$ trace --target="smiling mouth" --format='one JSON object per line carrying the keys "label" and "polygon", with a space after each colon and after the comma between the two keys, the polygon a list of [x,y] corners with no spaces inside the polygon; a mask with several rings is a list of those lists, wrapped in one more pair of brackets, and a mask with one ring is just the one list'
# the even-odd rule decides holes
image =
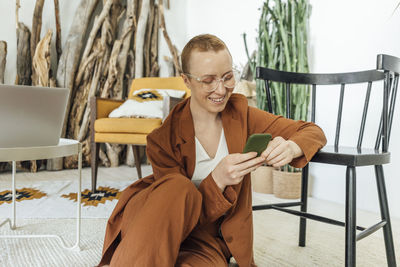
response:
{"label": "smiling mouth", "polygon": [[215,103],[222,103],[224,100],[226,96],[224,96],[220,98],[214,98],[208,97],[208,99]]}

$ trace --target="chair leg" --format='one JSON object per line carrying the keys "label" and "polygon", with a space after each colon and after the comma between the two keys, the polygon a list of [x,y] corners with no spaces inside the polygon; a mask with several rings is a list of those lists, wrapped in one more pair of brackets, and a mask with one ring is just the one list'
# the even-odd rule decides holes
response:
{"label": "chair leg", "polygon": [[387,197],[384,178],[383,165],[376,165],[375,170],[377,185],[381,216],[382,220],[386,221],[386,225],[383,227],[383,231],[386,251],[387,263],[390,267],[396,266],[396,262],[392,231],[388,205]]}
{"label": "chair leg", "polygon": [[[301,203],[300,210],[303,212],[307,212],[308,186],[309,166],[310,165],[306,165],[302,170],[302,177],[301,198]],[[305,247],[306,239],[306,218],[300,218],[299,235],[299,246],[304,247]]]}
{"label": "chair leg", "polygon": [[92,142],[91,145],[91,169],[92,187],[92,193],[95,193],[96,191],[97,178],[98,164],[99,155],[100,143]]}
{"label": "chair leg", "polygon": [[139,150],[139,146],[135,145],[132,145],[133,152],[134,156],[135,164],[137,171],[138,177],[139,179],[142,178],[141,168],[140,155]]}
{"label": "chair leg", "polygon": [[345,231],[346,236],[345,241],[345,267],[356,267],[356,172],[355,167],[351,166],[347,166],[346,175],[346,208]]}

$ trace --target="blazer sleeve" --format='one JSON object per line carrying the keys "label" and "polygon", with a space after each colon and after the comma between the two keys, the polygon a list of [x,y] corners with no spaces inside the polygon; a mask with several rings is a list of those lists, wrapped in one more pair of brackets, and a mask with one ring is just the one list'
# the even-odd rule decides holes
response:
{"label": "blazer sleeve", "polygon": [[183,163],[179,161],[172,148],[168,148],[165,144],[161,144],[156,136],[150,134],[147,136],[147,140],[146,153],[148,158],[151,164],[153,171],[154,179],[158,179],[168,174],[175,173],[181,174],[187,176]]}
{"label": "blazer sleeve", "polygon": [[270,133],[272,137],[281,136],[287,140],[291,140],[297,144],[302,150],[304,154],[303,156],[293,159],[290,165],[297,168],[302,168],[310,161],[316,152],[326,144],[326,138],[321,128],[314,123],[299,120],[297,121],[279,116],[251,107],[248,107],[248,135],[255,133]]}
{"label": "blazer sleeve", "polygon": [[216,184],[213,178],[211,172],[200,184],[198,189],[202,195],[203,199],[203,203],[202,212],[199,223],[204,224],[215,221],[223,215],[236,203],[237,199],[237,195],[232,186],[226,186],[226,187],[223,193]]}

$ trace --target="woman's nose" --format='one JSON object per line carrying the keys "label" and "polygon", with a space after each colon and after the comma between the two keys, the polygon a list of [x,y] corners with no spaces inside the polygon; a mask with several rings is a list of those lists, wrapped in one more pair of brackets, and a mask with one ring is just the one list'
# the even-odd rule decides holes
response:
{"label": "woman's nose", "polygon": [[225,94],[227,89],[226,89],[223,81],[222,79],[218,81],[218,84],[216,89],[215,92],[219,94],[223,95]]}

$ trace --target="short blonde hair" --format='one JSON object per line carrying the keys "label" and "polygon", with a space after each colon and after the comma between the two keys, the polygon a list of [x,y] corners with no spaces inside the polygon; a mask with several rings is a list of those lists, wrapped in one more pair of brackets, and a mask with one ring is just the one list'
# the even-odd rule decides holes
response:
{"label": "short blonde hair", "polygon": [[217,52],[221,50],[225,49],[229,51],[226,45],[222,40],[215,36],[210,34],[203,34],[194,37],[187,43],[183,49],[181,56],[182,70],[183,73],[189,73],[188,64],[189,66],[189,61],[191,54],[194,50],[201,51],[199,52],[213,51]]}

